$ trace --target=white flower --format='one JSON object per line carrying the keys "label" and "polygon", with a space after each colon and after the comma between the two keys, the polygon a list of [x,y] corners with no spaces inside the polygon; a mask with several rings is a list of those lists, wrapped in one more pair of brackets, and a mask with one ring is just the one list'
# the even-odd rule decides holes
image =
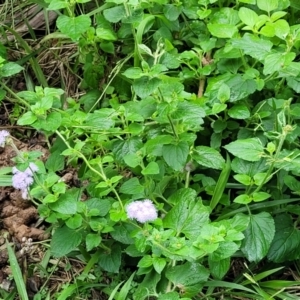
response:
{"label": "white flower", "polygon": [[144,199],[146,200],[132,202],[126,206],[126,210],[128,218],[132,219],[136,219],[139,223],[144,223],[148,221],[154,221],[158,216],[157,211],[152,201],[148,199]]}
{"label": "white flower", "polygon": [[4,130],[1,130],[0,133],[0,147],[4,147],[5,146],[6,138],[10,135],[8,131]]}

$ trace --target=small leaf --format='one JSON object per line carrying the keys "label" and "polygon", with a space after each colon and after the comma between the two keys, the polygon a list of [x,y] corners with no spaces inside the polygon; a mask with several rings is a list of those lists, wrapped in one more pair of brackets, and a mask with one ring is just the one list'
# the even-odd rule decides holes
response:
{"label": "small leaf", "polygon": [[252,199],[249,195],[245,194],[237,196],[234,200],[235,203],[245,204],[245,205],[250,203],[252,200]]}
{"label": "small leaf", "polygon": [[253,193],[252,197],[254,202],[260,202],[265,200],[271,197],[272,196],[268,193],[264,192],[257,192]]}
{"label": "small leaf", "polygon": [[274,221],[272,217],[268,212],[262,212],[256,215],[250,215],[250,222],[246,230],[244,231],[245,239],[243,240],[241,249],[242,251],[250,262],[258,262],[264,258],[267,254],[275,234],[275,225]]}
{"label": "small leaf", "polygon": [[244,185],[248,186],[249,185],[252,183],[251,177],[245,174],[237,174],[233,176],[235,180],[236,180]]}
{"label": "small leaf", "polygon": [[117,40],[117,36],[116,35],[112,30],[104,28],[97,28],[96,30],[96,34],[99,38],[104,40],[113,41]]}
{"label": "small leaf", "polygon": [[18,119],[17,124],[21,126],[26,125],[30,125],[34,123],[37,119],[37,117],[30,111],[26,112],[22,117]]}
{"label": "small leaf", "polygon": [[279,20],[274,23],[275,29],[275,35],[280,38],[284,40],[285,40],[290,31],[290,28],[288,22],[286,20],[280,19],[282,20]]}
{"label": "small leaf", "polygon": [[250,139],[238,140],[233,142],[223,147],[235,156],[239,158],[243,159],[247,161],[257,161],[261,159],[261,156],[264,152],[264,148],[259,139],[255,138],[248,138]]}
{"label": "small leaf", "polygon": [[[230,99],[230,89],[227,85],[223,83],[220,87],[218,91],[217,98],[221,101],[219,102],[223,103]],[[226,108],[226,105],[225,106]]]}
{"label": "small leaf", "polygon": [[165,267],[166,265],[166,259],[164,258],[157,257],[153,257],[153,266],[155,270],[158,274],[162,274],[161,273]]}

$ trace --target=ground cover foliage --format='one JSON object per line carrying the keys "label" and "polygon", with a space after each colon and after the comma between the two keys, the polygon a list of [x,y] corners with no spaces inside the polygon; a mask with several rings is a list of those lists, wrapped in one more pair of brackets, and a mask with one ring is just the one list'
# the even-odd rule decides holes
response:
{"label": "ground cover foliage", "polygon": [[[9,123],[43,134],[49,152],[46,156],[40,151],[20,151],[14,137],[14,130],[1,131],[0,147],[13,147],[15,154],[11,167],[1,168],[0,186],[13,186],[21,191],[24,199],[33,203],[51,238],[44,242],[46,260],[31,265],[31,273],[38,274],[45,283],[35,292],[34,299],[157,299],[161,300],[194,299],[299,299],[300,231],[298,227],[300,183],[299,117],[300,67],[299,59],[300,37],[300,7],[297,0],[245,0],[235,1],[199,0],[167,1],[108,0],[104,2],[47,0],[33,1],[42,11],[55,13],[57,17],[53,25],[45,19],[45,34],[41,34],[26,21],[27,36],[12,22],[3,23],[0,70],[2,105],[10,110]],[[84,267],[67,283],[54,290],[46,284],[56,269],[47,269],[47,260],[67,258],[80,261]],[[29,299],[12,243],[6,241],[16,289],[0,291],[3,299]],[[76,182],[66,181],[64,175],[70,168],[76,175]],[[19,78],[24,78],[24,85],[19,89],[12,83]],[[59,62],[61,67],[51,68],[53,61]]]}

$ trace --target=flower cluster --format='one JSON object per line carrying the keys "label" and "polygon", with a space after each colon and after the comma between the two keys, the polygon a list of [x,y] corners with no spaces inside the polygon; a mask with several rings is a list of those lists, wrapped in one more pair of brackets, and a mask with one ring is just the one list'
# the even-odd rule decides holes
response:
{"label": "flower cluster", "polygon": [[24,171],[23,172],[19,170],[15,167],[13,167],[12,172],[13,172],[12,183],[13,187],[17,189],[21,190],[23,199],[27,199],[28,197],[28,187],[32,184],[34,180],[33,179],[34,172],[38,171],[38,167],[33,163],[30,163],[28,168]]}
{"label": "flower cluster", "polygon": [[158,216],[157,211],[152,201],[148,199],[144,199],[146,200],[138,201],[134,201],[132,202],[126,206],[126,210],[128,218],[132,219],[136,219],[138,222],[143,223],[157,219]]}
{"label": "flower cluster", "polygon": [[10,135],[8,131],[4,130],[1,130],[0,133],[0,147],[4,147],[5,146],[6,138]]}

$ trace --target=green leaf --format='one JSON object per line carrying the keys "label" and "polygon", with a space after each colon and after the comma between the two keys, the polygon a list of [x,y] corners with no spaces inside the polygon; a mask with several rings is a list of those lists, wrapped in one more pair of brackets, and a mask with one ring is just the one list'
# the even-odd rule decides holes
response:
{"label": "green leaf", "polygon": [[83,33],[87,31],[87,30],[91,25],[91,20],[89,16],[87,15],[80,15],[75,17],[71,17],[64,15],[60,15],[57,19],[56,24],[59,30],[64,34],[65,34],[70,37],[73,41],[77,41]]}
{"label": "green leaf", "polygon": [[250,112],[248,108],[245,104],[239,103],[236,104],[228,110],[228,114],[231,118],[238,119],[246,119],[250,117]]}
{"label": "green leaf", "polygon": [[60,171],[64,169],[64,158],[61,154],[61,152],[62,151],[58,150],[50,154],[50,155],[47,160],[45,164],[45,167],[51,172],[55,172]]}
{"label": "green leaf", "polygon": [[17,124],[21,126],[26,125],[30,125],[34,123],[37,119],[37,117],[30,111],[26,112],[22,117],[18,119]]}
{"label": "green leaf", "polygon": [[[220,101],[221,102],[223,103],[230,99],[230,90],[229,86],[224,83],[220,86],[220,87],[218,91],[217,97]],[[218,105],[223,105],[223,107],[225,106],[226,108],[226,105],[224,104],[220,104]],[[216,102],[215,104],[217,104]]]}
{"label": "green leaf", "polygon": [[140,98],[144,98],[152,94],[158,87],[161,81],[160,79],[156,78],[151,78],[144,76],[143,77],[136,79],[133,84],[133,88],[135,92]]}
{"label": "green leaf", "polygon": [[140,172],[144,175],[152,175],[159,174],[159,167],[157,163],[155,162],[151,162],[146,166],[147,167]]}
{"label": "green leaf", "polygon": [[126,17],[126,13],[125,9],[123,5],[119,6],[115,6],[115,7],[104,10],[103,14],[106,20],[110,21],[108,22],[116,23],[120,21],[123,17]]}
{"label": "green leaf", "polygon": [[93,210],[93,211],[97,210],[98,211],[97,216],[101,216],[102,217],[106,216],[109,211],[111,207],[111,203],[108,199],[92,198],[84,202],[84,203],[89,211]]}
{"label": "green leaf", "polygon": [[235,25],[229,24],[213,24],[209,23],[207,26],[208,29],[212,35],[217,37],[220,38],[232,38],[238,31],[237,27]]}
{"label": "green leaf", "polygon": [[81,227],[83,218],[82,217],[80,214],[75,214],[75,215],[70,217],[66,222],[66,224],[69,228],[73,229],[77,229],[77,228]]}
{"label": "green leaf", "polygon": [[143,76],[143,72],[141,68],[137,67],[131,67],[133,68],[128,68],[124,73],[123,71],[123,75],[127,77],[128,78],[133,79],[137,79]]}
{"label": "green leaf", "polygon": [[282,214],[275,217],[275,225],[276,231],[275,236],[270,247],[269,252],[267,256],[269,260],[278,263],[295,260],[300,258],[300,254],[299,250],[300,246],[300,231],[295,227],[292,219],[290,215],[286,214]]}
{"label": "green leaf", "polygon": [[144,255],[138,263],[138,265],[137,266],[141,268],[146,268],[152,266],[152,257],[149,255]]}
{"label": "green leaf", "polygon": [[114,273],[118,273],[121,263],[121,254],[122,254],[121,250],[121,246],[118,244],[113,244],[110,248],[110,252],[108,253],[105,252],[101,253],[99,260],[99,264],[102,269],[108,272]]}
{"label": "green leaf", "polygon": [[49,205],[51,209],[57,212],[68,215],[75,214],[77,211],[77,203],[79,198],[80,200],[79,195],[80,191],[78,189],[74,188],[68,190],[68,193],[60,195],[58,201]]}
{"label": "green leaf", "polygon": [[176,203],[174,207],[169,211],[164,219],[163,218],[164,227],[174,229],[178,233],[183,232],[188,238],[196,237],[201,233],[201,227],[209,222],[209,208],[204,206],[200,201],[195,201],[196,194],[194,190],[188,189],[181,189],[169,198],[170,203]]}
{"label": "green leaf", "polygon": [[279,52],[271,54],[270,54],[265,57],[263,73],[264,75],[268,75],[280,70],[286,66],[287,66],[293,61],[295,57],[295,53],[291,52],[287,53],[277,53]]}
{"label": "green leaf", "polygon": [[208,258],[209,269],[213,277],[214,278],[220,280],[225,276],[228,271],[230,267],[230,257],[217,261],[212,260],[210,256]]}
{"label": "green leaf", "polygon": [[176,171],[179,171],[183,169],[186,163],[189,152],[189,148],[188,143],[184,141],[181,141],[177,144],[172,144],[164,145],[162,149],[163,153],[163,157],[167,164],[171,167]]}
{"label": "green leaf", "polygon": [[140,183],[138,178],[135,177],[128,180],[129,181],[124,182],[120,188],[120,192],[124,194],[140,194],[144,192],[144,188]]}
{"label": "green leaf", "polygon": [[77,248],[80,243],[82,239],[82,238],[81,234],[77,231],[71,229],[66,226],[62,226],[64,227],[57,228],[54,233],[51,240],[50,244],[51,254],[56,257],[61,257],[66,255]]}
{"label": "green leaf", "polygon": [[134,243],[134,239],[131,236],[131,234],[135,228],[136,227],[132,225],[127,223],[122,223],[119,225],[115,225],[114,227],[114,231],[110,232],[111,237],[117,241],[121,242],[123,244],[132,244]]}
{"label": "green leaf", "polygon": [[[6,239],[6,245],[9,261],[10,266],[11,270],[19,295],[22,300],[28,300],[29,298],[27,292],[26,287],[22,273],[21,269],[19,265],[18,260],[11,246]],[[4,298],[9,298],[7,297],[11,298],[10,296],[8,296]]]}
{"label": "green leaf", "polygon": [[224,158],[221,155],[218,151],[212,148],[205,146],[199,146],[195,148],[193,152],[192,157],[195,161],[201,165],[209,168],[222,170],[224,168],[225,162]]}
{"label": "green leaf", "polygon": [[269,213],[265,212],[260,213],[255,215],[250,215],[250,222],[246,230],[244,231],[245,239],[243,240],[241,249],[242,251],[250,262],[258,262],[264,258],[267,254],[275,234],[275,225],[274,221],[272,217]]}
{"label": "green leaf", "polygon": [[252,200],[252,199],[249,195],[245,194],[244,194],[237,196],[234,200],[235,203],[244,204],[246,205],[247,204],[251,202]]}
{"label": "green leaf", "polygon": [[249,185],[252,183],[251,177],[245,174],[237,174],[233,176],[235,180],[236,180],[244,185],[248,186]]}
{"label": "green leaf", "polygon": [[5,64],[0,68],[0,77],[8,77],[14,75],[18,73],[22,70],[25,69],[18,64],[13,62],[9,62]]}
{"label": "green leaf", "polygon": [[173,4],[167,4],[163,5],[163,12],[166,17],[169,21],[173,21],[177,20],[182,10],[182,7],[180,6],[176,6]]}
{"label": "green leaf", "polygon": [[[57,10],[68,7],[68,2],[67,2],[63,0],[54,0],[50,1],[48,8],[46,9],[48,10]],[[48,2],[47,0],[46,2]]]}
{"label": "green leaf", "polygon": [[296,77],[288,77],[286,78],[287,82],[287,85],[291,88],[297,93],[300,93],[300,78],[298,77],[294,78]]}
{"label": "green leaf", "polygon": [[256,161],[260,160],[262,155],[264,152],[264,148],[259,139],[255,138],[251,138],[247,139],[243,139],[232,142],[224,147],[227,150],[232,154],[237,157],[243,159],[247,161]]}
{"label": "green leaf", "polygon": [[250,9],[245,7],[241,7],[238,13],[239,17],[243,23],[253,28],[258,21],[258,16],[256,12]]}
{"label": "green leaf", "polygon": [[214,252],[210,254],[212,260],[216,261],[220,261],[224,259],[229,258],[235,254],[239,248],[239,247],[235,242],[229,241],[219,242],[219,247]]}
{"label": "green leaf", "polygon": [[279,20],[274,23],[275,29],[275,35],[280,38],[284,40],[285,40],[290,31],[290,28],[288,22],[286,20],[280,19],[282,20]]}
{"label": "green leaf", "polygon": [[260,202],[265,200],[271,197],[272,196],[268,193],[264,192],[256,192],[252,194],[253,201],[256,202]]}
{"label": "green leaf", "polygon": [[270,52],[273,45],[269,40],[262,39],[257,36],[253,35],[254,34],[245,33],[242,38],[235,38],[230,40],[231,43],[234,48],[237,48],[243,50],[245,54],[247,54],[254,58],[259,60],[263,60]]}
{"label": "green leaf", "polygon": [[269,13],[269,12],[278,8],[278,0],[257,0],[257,4],[258,8]]}
{"label": "green leaf", "polygon": [[167,269],[166,273],[166,277],[175,285],[173,286],[189,286],[202,282],[206,282],[209,276],[209,272],[206,268],[201,265],[197,263],[193,263],[187,262],[186,263],[181,265],[172,267]]}
{"label": "green leaf", "polygon": [[153,257],[153,266],[155,270],[158,274],[162,274],[161,273],[165,267],[166,265],[166,259],[164,258],[157,257]]}
{"label": "green leaf", "polygon": [[86,240],[86,250],[89,251],[90,251],[98,246],[101,242],[101,236],[99,234],[95,234],[89,233],[88,235],[87,233]]}
{"label": "green leaf", "polygon": [[112,30],[103,28],[98,28],[97,27],[96,32],[97,37],[104,40],[113,41],[117,40],[117,36],[116,35]]}

